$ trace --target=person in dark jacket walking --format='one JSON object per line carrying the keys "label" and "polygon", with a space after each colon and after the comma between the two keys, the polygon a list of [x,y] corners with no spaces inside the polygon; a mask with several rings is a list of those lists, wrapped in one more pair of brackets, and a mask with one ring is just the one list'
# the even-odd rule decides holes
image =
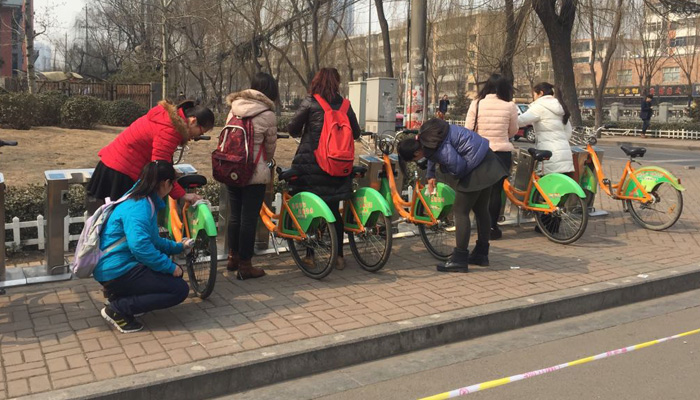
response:
{"label": "person in dark jacket walking", "polygon": [[650,120],[653,113],[652,109],[652,105],[653,95],[649,94],[642,103],[641,107],[640,118],[643,122],[642,129],[641,138],[645,138],[647,129],[650,125]]}
{"label": "person in dark jacket walking", "polygon": [[[432,193],[436,184],[435,176],[436,164],[440,165],[441,169],[457,178],[456,197],[453,207],[456,230],[456,248],[447,263],[438,265],[437,270],[443,272],[468,272],[468,264],[489,266],[488,258],[491,223],[489,208],[491,189],[494,184],[508,175],[503,164],[489,147],[489,141],[470,130],[457,125],[451,125],[439,119],[432,119],[421,125],[419,136],[401,141],[398,146],[398,154],[402,161],[416,161],[427,157],[428,167],[427,176],[428,180],[427,191]],[[471,230],[471,224],[469,215],[472,210],[475,214],[478,234],[476,245],[470,258],[468,247]]]}
{"label": "person in dark jacket walking", "polygon": [[[316,160],[314,152],[318,147],[324,120],[324,111],[313,95],[319,94],[335,110],[340,109],[343,99],[339,92],[340,76],[336,68],[322,68],[315,76],[310,84],[309,95],[301,103],[296,113],[288,125],[288,130],[291,136],[296,138],[301,137],[301,141],[291,165],[300,174],[291,187],[294,194],[303,191],[314,193],[323,199],[334,213],[336,220],[335,227],[338,238],[339,249],[335,269],[342,270],[345,266],[342,250],[344,234],[342,218],[339,212],[339,202],[351,198],[353,190],[352,185],[352,176],[342,177],[331,176],[321,169]],[[355,114],[351,106],[347,113],[355,140],[359,139],[361,131]]]}

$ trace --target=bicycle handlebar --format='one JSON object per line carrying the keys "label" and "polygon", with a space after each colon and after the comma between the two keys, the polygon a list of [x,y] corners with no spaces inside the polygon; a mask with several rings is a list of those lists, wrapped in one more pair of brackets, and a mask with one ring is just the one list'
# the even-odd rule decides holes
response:
{"label": "bicycle handlebar", "polygon": [[291,136],[290,135],[286,133],[282,133],[278,132],[277,134],[277,138],[280,139],[287,139]]}
{"label": "bicycle handlebar", "polygon": [[0,140],[0,147],[5,146],[17,146],[18,144],[18,142],[16,141],[8,141]]}

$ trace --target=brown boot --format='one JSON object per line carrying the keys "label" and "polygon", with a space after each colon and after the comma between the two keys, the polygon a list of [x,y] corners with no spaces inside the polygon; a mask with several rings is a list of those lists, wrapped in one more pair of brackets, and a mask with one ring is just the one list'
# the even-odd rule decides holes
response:
{"label": "brown boot", "polygon": [[227,269],[229,271],[234,271],[238,270],[240,261],[239,259],[239,255],[233,251],[229,250]]}
{"label": "brown boot", "polygon": [[239,266],[237,275],[237,279],[242,280],[253,278],[258,278],[266,275],[263,269],[254,267],[253,268],[251,260],[239,260]]}
{"label": "brown boot", "polygon": [[339,255],[336,259],[335,267],[333,267],[337,270],[341,270],[345,269],[346,263],[345,265],[344,257],[340,256]]}

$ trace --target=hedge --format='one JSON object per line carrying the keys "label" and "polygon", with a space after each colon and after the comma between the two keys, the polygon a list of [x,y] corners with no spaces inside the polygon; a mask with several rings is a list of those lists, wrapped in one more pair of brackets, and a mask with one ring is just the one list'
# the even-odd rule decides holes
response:
{"label": "hedge", "polygon": [[115,100],[117,101],[102,102],[102,117],[101,122],[106,125],[117,126],[122,126],[122,127],[131,125],[134,121],[147,113],[148,109],[140,104],[130,100]]}
{"label": "hedge", "polygon": [[30,129],[34,121],[34,114],[38,104],[36,96],[25,93],[12,93],[8,94],[0,95],[0,125],[5,128],[22,130],[26,130]]}

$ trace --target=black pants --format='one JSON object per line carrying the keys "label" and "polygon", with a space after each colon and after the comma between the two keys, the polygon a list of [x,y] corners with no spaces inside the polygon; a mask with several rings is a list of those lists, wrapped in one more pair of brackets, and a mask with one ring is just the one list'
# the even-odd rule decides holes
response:
{"label": "black pants", "polygon": [[182,278],[178,278],[169,274],[157,272],[143,265],[137,265],[125,274],[113,280],[102,283],[113,310],[122,315],[132,316],[136,314],[149,312],[155,310],[168,308],[181,303],[189,296],[189,286]]}
{"label": "black pants", "polygon": [[340,211],[340,201],[335,201],[333,202],[327,202],[327,204],[333,213],[335,217],[336,221],[334,225],[335,227],[337,239],[338,255],[339,257],[343,257],[343,251],[344,229],[344,225]]}
{"label": "black pants", "polygon": [[255,239],[258,219],[260,211],[264,199],[266,184],[254,184],[243,187],[239,187],[227,186],[229,198],[230,215],[229,219],[228,234],[229,247],[234,253],[238,253],[240,260],[246,261],[252,259],[254,253]]}
{"label": "black pants", "polygon": [[645,119],[643,120],[642,129],[642,135],[645,135],[648,128],[649,128],[650,124],[650,120],[649,119]]}
{"label": "black pants", "polygon": [[478,240],[483,243],[488,243],[490,238],[491,218],[489,212],[489,204],[492,187],[488,187],[479,191],[469,192],[465,192],[457,191],[455,201],[453,206],[456,230],[456,246],[459,250],[468,251],[469,242],[471,231],[470,211],[474,212],[477,224]]}
{"label": "black pants", "polygon": [[[500,212],[503,202],[503,181],[508,178],[506,176],[494,184],[491,190],[489,209],[489,212],[491,220],[491,228],[496,228],[500,216]],[[509,150],[508,152],[495,152],[496,155],[509,173],[510,173],[512,162],[512,154]]]}

